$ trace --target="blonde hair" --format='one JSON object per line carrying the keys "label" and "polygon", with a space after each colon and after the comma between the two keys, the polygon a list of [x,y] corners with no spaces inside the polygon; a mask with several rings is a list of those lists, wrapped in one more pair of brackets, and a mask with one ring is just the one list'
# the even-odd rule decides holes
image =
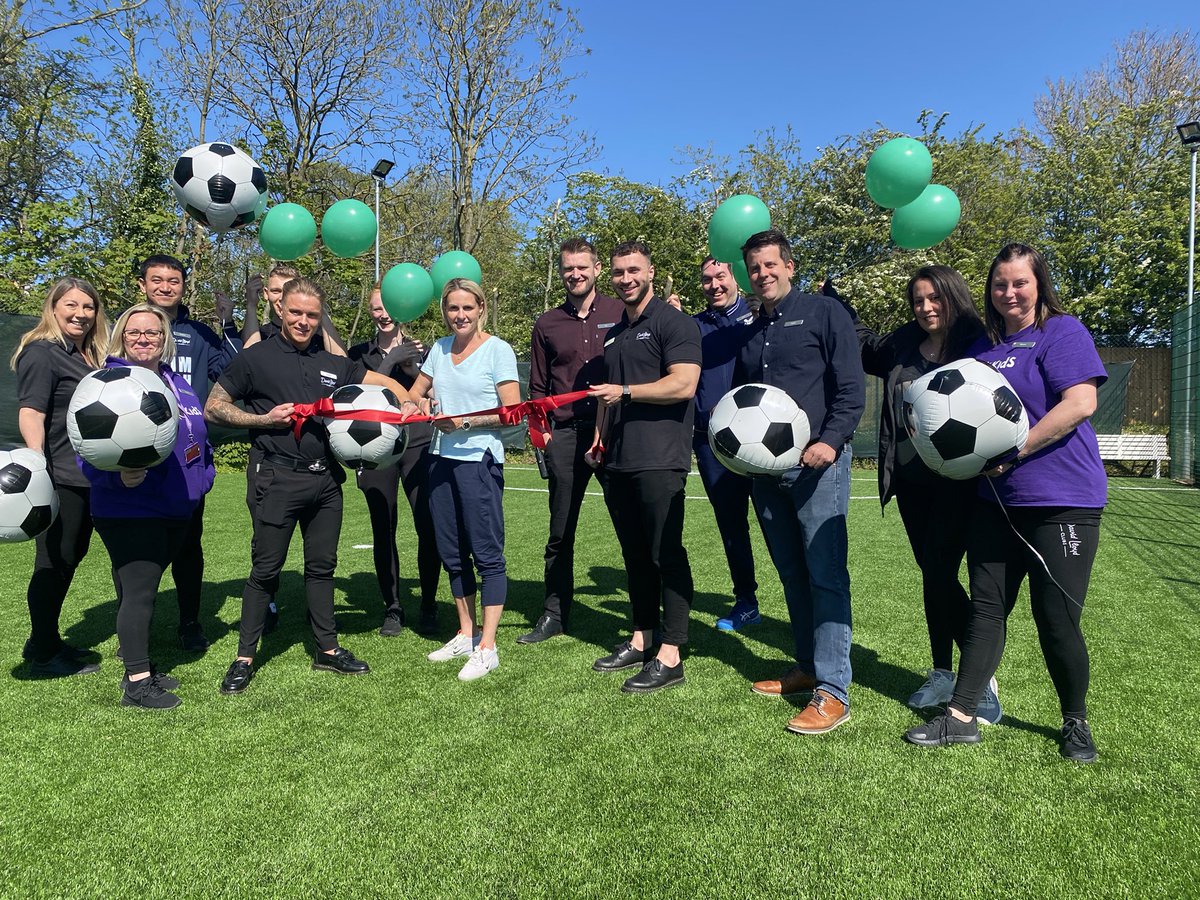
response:
{"label": "blonde hair", "polygon": [[107,353],[109,340],[107,322],[98,292],[89,281],[72,277],[62,278],[52,286],[43,305],[40,321],[21,338],[10,360],[10,366],[15,372],[18,359],[28,345],[39,340],[55,341],[68,350],[69,341],[61,330],[53,311],[57,302],[71,290],[78,290],[88,296],[95,303],[96,317],[92,327],[83,339],[80,351],[84,359],[94,368],[100,368]]}
{"label": "blonde hair", "polygon": [[124,343],[124,336],[128,321],[133,315],[141,313],[149,313],[155,315],[159,320],[163,333],[163,349],[161,361],[169,365],[173,362],[176,355],[176,345],[170,320],[163,309],[151,303],[145,302],[137,304],[123,312],[114,325],[112,331],[110,339],[110,352],[117,353],[124,359],[126,351]]}
{"label": "blonde hair", "polygon": [[452,278],[445,283],[441,296],[441,309],[444,323],[447,328],[451,327],[446,311],[446,303],[450,294],[455,291],[463,291],[475,298],[480,308],[480,317],[478,330],[482,331],[482,325],[486,318],[487,306],[486,296],[479,285],[474,281],[464,278]]}

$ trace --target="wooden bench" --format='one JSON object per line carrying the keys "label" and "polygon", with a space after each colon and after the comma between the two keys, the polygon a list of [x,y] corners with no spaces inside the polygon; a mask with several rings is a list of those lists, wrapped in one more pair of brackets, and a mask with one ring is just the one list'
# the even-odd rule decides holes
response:
{"label": "wooden bench", "polygon": [[1160,478],[1162,463],[1170,459],[1167,436],[1162,434],[1097,434],[1101,460],[1126,461],[1153,461],[1155,465],[1155,479]]}

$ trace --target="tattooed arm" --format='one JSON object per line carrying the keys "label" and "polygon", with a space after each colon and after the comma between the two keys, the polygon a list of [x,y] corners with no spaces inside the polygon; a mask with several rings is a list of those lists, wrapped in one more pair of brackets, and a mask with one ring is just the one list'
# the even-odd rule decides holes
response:
{"label": "tattooed arm", "polygon": [[205,407],[205,417],[207,421],[236,428],[282,429],[290,425],[294,410],[294,403],[284,403],[275,407],[266,414],[258,415],[247,412],[237,407],[228,391],[218,383],[213,386]]}

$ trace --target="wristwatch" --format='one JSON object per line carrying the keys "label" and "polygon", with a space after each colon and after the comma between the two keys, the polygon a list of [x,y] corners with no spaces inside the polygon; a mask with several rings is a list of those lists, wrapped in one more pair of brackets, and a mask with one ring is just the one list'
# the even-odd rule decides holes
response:
{"label": "wristwatch", "polygon": [[622,388],[622,402],[627,403],[631,401],[631,385],[625,384]]}
{"label": "wristwatch", "polygon": [[472,426],[470,421],[467,417],[463,417],[462,421],[461,430],[470,430]]}

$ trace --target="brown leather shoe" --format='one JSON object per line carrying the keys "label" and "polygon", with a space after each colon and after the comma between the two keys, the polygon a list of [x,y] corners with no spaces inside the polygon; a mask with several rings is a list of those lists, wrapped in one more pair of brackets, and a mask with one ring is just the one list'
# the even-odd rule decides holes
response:
{"label": "brown leather shoe", "polygon": [[814,676],[805,672],[798,666],[794,666],[786,672],[777,680],[765,680],[752,683],[752,692],[762,695],[774,697],[787,696],[813,691],[817,685]]}
{"label": "brown leather shoe", "polygon": [[786,727],[791,731],[803,734],[818,734],[830,731],[849,719],[850,715],[848,706],[823,690],[818,690],[804,710],[790,720]]}

